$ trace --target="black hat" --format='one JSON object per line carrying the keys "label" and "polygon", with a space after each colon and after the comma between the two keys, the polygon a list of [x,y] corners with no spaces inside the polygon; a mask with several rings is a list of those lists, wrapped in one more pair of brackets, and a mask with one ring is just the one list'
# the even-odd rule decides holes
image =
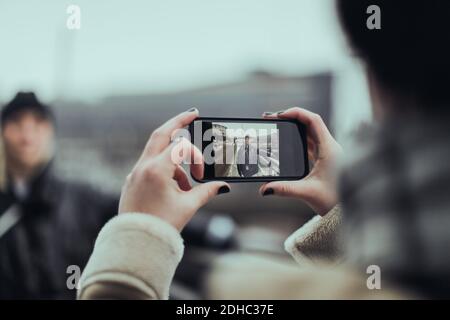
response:
{"label": "black hat", "polygon": [[13,116],[20,112],[27,111],[32,111],[37,113],[49,121],[54,122],[53,114],[49,106],[41,103],[37,98],[34,92],[18,92],[14,98],[7,104],[2,108],[1,113],[1,123],[2,125],[7,121]]}

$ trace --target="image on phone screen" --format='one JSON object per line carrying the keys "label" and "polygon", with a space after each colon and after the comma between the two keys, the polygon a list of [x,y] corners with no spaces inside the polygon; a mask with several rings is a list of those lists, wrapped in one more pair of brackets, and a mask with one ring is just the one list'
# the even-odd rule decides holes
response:
{"label": "image on phone screen", "polygon": [[234,119],[212,118],[202,118],[195,121],[191,128],[191,132],[194,136],[194,144],[203,151],[205,162],[204,180],[250,181],[255,180],[264,181],[291,179],[300,179],[308,173],[308,167],[305,143],[306,139],[304,129],[300,124],[292,121],[253,119]]}
{"label": "image on phone screen", "polygon": [[279,130],[276,123],[215,122],[212,122],[212,128],[213,132],[214,170],[216,177],[239,177],[243,178],[256,177],[268,177],[280,175],[279,157]]}

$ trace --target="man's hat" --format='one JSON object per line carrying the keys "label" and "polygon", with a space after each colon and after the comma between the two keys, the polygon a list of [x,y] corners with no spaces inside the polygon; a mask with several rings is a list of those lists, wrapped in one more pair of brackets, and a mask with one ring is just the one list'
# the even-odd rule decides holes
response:
{"label": "man's hat", "polygon": [[7,104],[2,108],[1,113],[1,123],[2,125],[10,119],[10,118],[18,113],[25,111],[32,111],[37,113],[49,121],[54,122],[54,117],[50,107],[46,105],[41,103],[33,92],[18,92],[14,98]]}

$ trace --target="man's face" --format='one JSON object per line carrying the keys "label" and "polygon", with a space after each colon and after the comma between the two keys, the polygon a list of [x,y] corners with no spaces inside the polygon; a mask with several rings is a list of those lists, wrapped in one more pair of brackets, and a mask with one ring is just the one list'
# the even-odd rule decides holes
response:
{"label": "man's face", "polygon": [[245,137],[245,144],[248,146],[250,142],[250,138],[249,137]]}
{"label": "man's face", "polygon": [[50,159],[52,152],[54,129],[52,123],[38,114],[32,111],[24,111],[14,115],[4,123],[2,130],[2,134],[5,146],[6,158],[14,163],[23,167],[28,170],[32,170],[46,162]]}

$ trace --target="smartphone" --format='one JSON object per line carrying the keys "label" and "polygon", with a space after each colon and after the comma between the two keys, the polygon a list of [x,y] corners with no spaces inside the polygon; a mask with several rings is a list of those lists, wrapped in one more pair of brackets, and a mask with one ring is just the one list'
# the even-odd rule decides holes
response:
{"label": "smartphone", "polygon": [[216,181],[239,182],[263,182],[283,180],[299,180],[308,175],[309,171],[306,137],[306,129],[304,125],[294,120],[229,118],[218,118],[205,117],[197,119],[189,125],[191,141],[202,152],[204,160],[204,175],[201,181],[193,177],[198,182]]}

